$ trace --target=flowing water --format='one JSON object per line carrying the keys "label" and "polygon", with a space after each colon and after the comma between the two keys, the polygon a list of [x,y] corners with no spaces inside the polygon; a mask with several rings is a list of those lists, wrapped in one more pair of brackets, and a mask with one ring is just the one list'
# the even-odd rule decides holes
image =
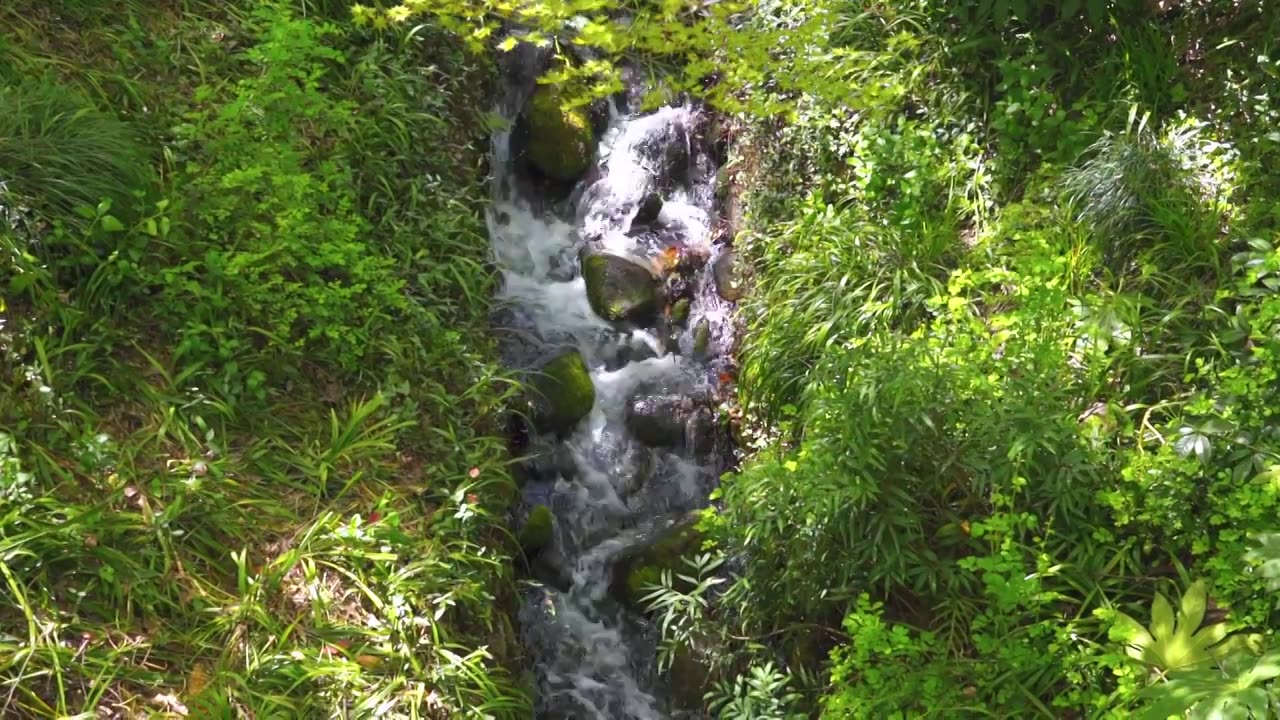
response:
{"label": "flowing water", "polygon": [[[732,307],[716,293],[712,267],[721,249],[712,242],[716,166],[698,136],[707,119],[692,105],[640,113],[631,98],[610,103],[594,166],[574,188],[549,189],[524,173],[509,130],[493,137],[494,197],[489,219],[494,255],[503,277],[497,327],[509,365],[530,372],[568,347],[583,353],[595,388],[595,407],[570,433],[529,438],[525,453],[532,455],[518,522],[538,503],[554,511],[554,542],[537,557],[545,583],[529,587],[520,618],[522,637],[537,674],[537,716],[551,719],[647,720],[680,716],[656,672],[656,628],[611,592],[616,566],[703,506],[724,468],[726,442],[717,428],[711,442],[676,443],[685,449],[649,447],[635,438],[627,423],[628,406],[647,397],[675,398],[710,409],[721,391],[717,380],[727,361]],[[668,293],[691,299],[688,321],[677,325],[660,316],[647,328],[607,322],[592,311],[580,271],[579,251],[586,245],[656,264],[673,257],[701,259],[665,276]],[[529,69],[537,63],[527,56],[517,61],[499,110],[513,120],[534,87]],[[657,191],[665,201],[657,222],[632,228],[643,199]],[[698,343],[693,329],[702,324],[707,340]]]}

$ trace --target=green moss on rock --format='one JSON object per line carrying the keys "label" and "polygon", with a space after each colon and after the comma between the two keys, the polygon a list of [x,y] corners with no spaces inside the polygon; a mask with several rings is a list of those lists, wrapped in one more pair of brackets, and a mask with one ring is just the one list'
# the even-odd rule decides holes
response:
{"label": "green moss on rock", "polygon": [[[648,587],[661,584],[662,572],[670,572],[674,577],[690,571],[683,560],[696,554],[702,547],[702,535],[693,522],[687,522],[669,530],[638,554],[621,565],[622,575],[618,590],[625,602],[638,609],[644,609],[643,599],[649,592]],[[678,588],[687,590],[682,581],[676,580]]]}
{"label": "green moss on rock", "polygon": [[611,321],[627,320],[639,323],[645,323],[653,318],[658,308],[658,279],[651,270],[640,263],[625,257],[600,252],[584,254],[582,262],[582,269],[589,302],[593,310],[604,319]]}
{"label": "green moss on rock", "polygon": [[689,298],[680,298],[672,307],[670,318],[672,322],[678,325],[683,324],[688,318],[690,312],[691,304]]}
{"label": "green moss on rock", "polygon": [[708,353],[710,338],[710,323],[708,319],[703,317],[694,328],[693,337],[693,353],[699,357],[704,356]]}
{"label": "green moss on rock", "polygon": [[573,350],[559,355],[544,366],[531,382],[534,422],[538,430],[564,433],[568,431],[589,413],[595,402],[595,390],[585,361],[579,351]]}
{"label": "green moss on rock", "polygon": [[528,161],[543,174],[554,179],[567,182],[574,181],[586,171],[593,159],[594,134],[588,112],[584,107],[567,107],[558,89],[547,86],[539,89],[532,97],[526,114],[530,132],[527,153]]}
{"label": "green moss on rock", "polygon": [[521,547],[527,555],[532,555],[550,545],[553,540],[554,518],[550,508],[545,505],[537,505],[532,510],[518,536],[518,540]]}

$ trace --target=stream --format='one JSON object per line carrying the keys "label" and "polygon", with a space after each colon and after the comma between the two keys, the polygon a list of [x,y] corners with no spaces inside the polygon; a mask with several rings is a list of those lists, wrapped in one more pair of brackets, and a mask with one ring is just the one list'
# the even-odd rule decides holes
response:
{"label": "stream", "polygon": [[[554,518],[549,540],[529,562],[529,581],[519,616],[521,638],[536,675],[536,712],[538,718],[619,720],[699,717],[694,709],[681,709],[656,669],[658,630],[618,589],[624,569],[658,539],[688,523],[691,512],[705,507],[731,452],[718,412],[723,374],[729,369],[733,305],[717,292],[716,273],[726,249],[714,242],[716,162],[703,137],[711,118],[691,103],[641,113],[639,87],[595,108],[597,146],[591,166],[576,183],[550,183],[528,169],[517,120],[536,88],[532,73],[539,60],[526,49],[513,55],[499,111],[511,125],[492,136],[493,202],[488,218],[494,257],[503,279],[494,323],[507,365],[534,377],[555,358],[581,356],[595,394],[588,412],[565,428],[527,427],[517,441],[523,485],[515,526],[527,525],[536,507],[545,506]],[[606,321],[592,306],[583,272],[584,258],[597,254],[651,271],[658,301],[654,311]]]}

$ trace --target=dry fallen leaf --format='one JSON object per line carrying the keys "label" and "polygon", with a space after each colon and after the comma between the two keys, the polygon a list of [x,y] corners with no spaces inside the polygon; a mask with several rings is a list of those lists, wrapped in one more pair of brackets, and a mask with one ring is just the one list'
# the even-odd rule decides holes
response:
{"label": "dry fallen leaf", "polygon": [[208,684],[209,678],[209,673],[207,667],[204,663],[197,662],[192,669],[188,678],[186,692],[190,696],[198,695]]}
{"label": "dry fallen leaf", "polygon": [[175,695],[167,693],[159,693],[151,701],[166,711],[172,713],[185,717],[189,715],[189,710]]}

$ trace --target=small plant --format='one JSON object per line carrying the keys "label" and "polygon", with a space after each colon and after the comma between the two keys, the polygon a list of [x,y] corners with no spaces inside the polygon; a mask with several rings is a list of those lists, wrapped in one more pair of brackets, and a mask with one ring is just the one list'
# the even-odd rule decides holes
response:
{"label": "small plant", "polygon": [[665,670],[670,670],[678,653],[697,644],[711,604],[711,590],[726,580],[716,572],[722,566],[724,559],[709,552],[691,557],[682,558],[682,562],[688,569],[688,573],[673,573],[669,570],[662,570],[659,585],[648,587],[649,592],[641,599],[649,611],[658,614],[662,641],[659,650],[659,666]]}
{"label": "small plant", "polygon": [[802,720],[809,716],[800,710],[799,702],[802,697],[791,689],[791,676],[778,669],[771,661],[760,665],[754,665],[731,681],[723,681],[707,694],[709,708],[718,720]]}
{"label": "small plant", "polygon": [[1147,627],[1123,612],[1115,612],[1117,632],[1124,636],[1128,655],[1163,675],[1179,671],[1202,669],[1218,663],[1247,647],[1250,637],[1241,634],[1229,635],[1226,623],[1216,622],[1203,627],[1207,606],[1207,591],[1203,580],[1197,580],[1191,584],[1183,594],[1176,612],[1164,594],[1157,593],[1151,607],[1151,625]]}

